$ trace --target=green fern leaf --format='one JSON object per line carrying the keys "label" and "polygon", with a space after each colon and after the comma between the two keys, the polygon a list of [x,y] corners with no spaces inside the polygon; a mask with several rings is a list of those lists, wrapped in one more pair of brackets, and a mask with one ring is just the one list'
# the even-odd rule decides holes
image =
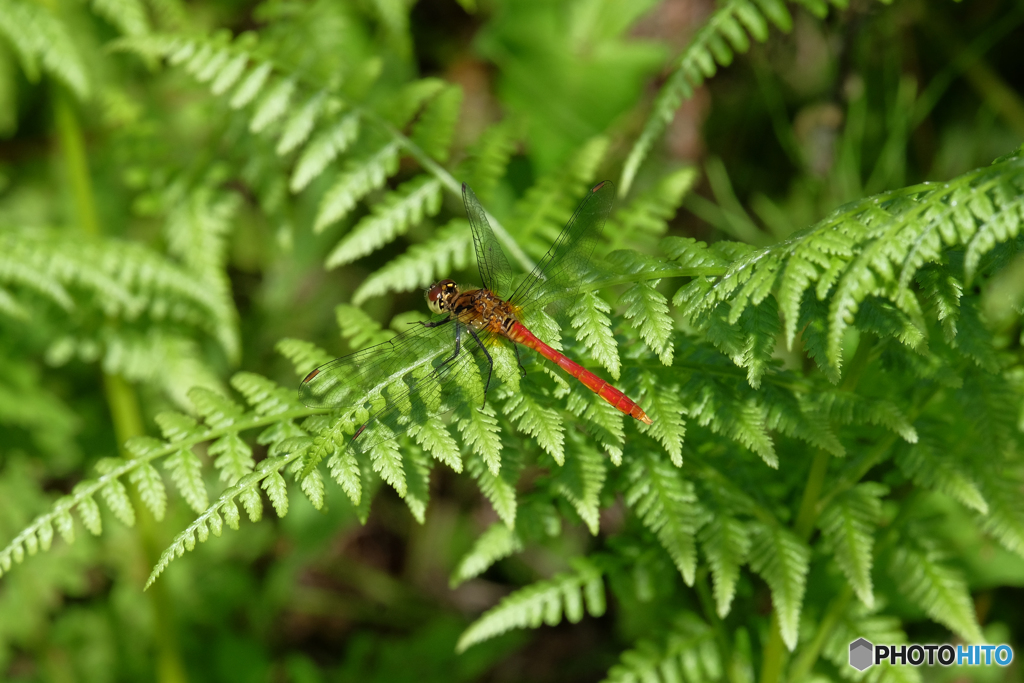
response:
{"label": "green fern leaf", "polygon": [[922,529],[915,529],[912,536],[903,534],[888,568],[904,595],[923,609],[933,620],[946,626],[969,642],[981,643],[984,639],[977,621],[973,604],[967,586],[959,575],[943,562],[943,557],[937,549],[938,544],[924,535]]}
{"label": "green fern leaf", "polygon": [[231,379],[231,386],[244,396],[246,400],[254,409],[256,414],[262,416],[278,415],[293,410],[301,410],[302,406],[297,400],[294,390],[286,389],[266,378],[254,373],[241,372],[235,374]]}
{"label": "green fern leaf", "polygon": [[984,515],[988,513],[989,506],[975,479],[956,458],[949,455],[949,444],[929,439],[899,451],[895,461],[902,471],[918,485],[947,494],[964,505]]}
{"label": "green fern leaf", "polygon": [[[354,113],[344,117],[313,138],[304,148],[297,162],[290,180],[289,186],[292,192],[300,192],[313,180],[318,177],[333,160],[346,151],[359,135],[360,116]],[[280,154],[286,138],[282,136],[282,141],[278,148]]]}
{"label": "green fern leaf", "polygon": [[674,115],[681,102],[692,97],[694,88],[700,85],[706,77],[714,75],[717,63],[726,66],[731,63],[734,51],[746,52],[750,43],[739,24],[744,26],[751,36],[760,42],[764,42],[768,36],[766,16],[785,33],[792,27],[792,20],[784,4],[775,0],[766,0],[756,5],[748,0],[731,0],[720,7],[691,39],[689,44],[677,61],[676,69],[659,92],[650,115],[641,134],[634,145],[624,165],[620,185],[620,195],[628,192],[643,161]]}
{"label": "green fern leaf", "polygon": [[[392,241],[428,216],[436,215],[441,206],[442,188],[440,180],[430,175],[422,175],[405,183],[374,206],[372,214],[359,222],[328,255],[325,264],[328,269],[352,262],[373,252]],[[322,227],[318,219],[317,230]]]}
{"label": "green fern leaf", "polygon": [[490,502],[498,516],[508,528],[514,529],[516,520],[517,505],[515,485],[519,475],[521,465],[517,458],[506,452],[502,469],[499,474],[494,474],[482,458],[478,456],[470,456],[467,461],[467,469],[471,476],[476,480],[481,491]]}
{"label": "green fern leaf", "polygon": [[538,628],[542,623],[551,626],[558,625],[563,615],[572,623],[577,623],[584,615],[584,604],[587,612],[598,618],[605,610],[604,589],[601,570],[589,561],[577,557],[573,573],[559,574],[549,580],[538,582],[517,591],[503,599],[499,605],[484,614],[461,635],[456,647],[457,652],[463,652],[471,646],[516,628]]}
{"label": "green fern leaf", "polygon": [[592,535],[598,535],[600,524],[600,494],[607,476],[604,461],[599,452],[587,446],[583,440],[574,436],[572,455],[561,467],[554,471],[551,482],[555,492],[567,499],[587,526]]}
{"label": "green fern leaf", "polygon": [[628,473],[630,486],[625,495],[625,502],[640,518],[646,527],[653,532],[672,559],[687,585],[692,586],[695,578],[696,560],[695,534],[703,521],[693,484],[683,479],[682,474],[678,469],[649,453],[633,462]]}
{"label": "green fern leaf", "polygon": [[94,535],[98,536],[102,534],[102,525],[100,509],[94,498],[90,495],[77,495],[81,490],[82,484],[78,484],[72,492],[73,496],[76,501],[76,508],[84,526]]}
{"label": "green fern leaf", "polygon": [[453,270],[465,270],[469,264],[472,247],[472,238],[468,222],[463,219],[456,219],[441,228],[430,241],[412,246],[406,253],[395,258],[364,280],[353,295],[352,301],[356,305],[360,305],[370,298],[392,292],[401,292],[425,288]]}
{"label": "green fern leaf", "polygon": [[799,632],[799,623],[810,560],[810,552],[807,546],[791,532],[784,528],[755,523],[750,560],[751,568],[765,579],[771,590],[773,606],[778,615],[779,625],[783,640],[789,650],[794,650],[797,644]]}
{"label": "green fern leaf", "polygon": [[159,472],[151,465],[147,463],[134,470],[130,476],[130,480],[136,485],[141,500],[151,512],[157,521],[163,520],[166,509],[166,490]]}
{"label": "green fern leaf", "polygon": [[[326,453],[333,453],[327,463],[329,471],[334,479],[342,488],[353,504],[358,508],[361,503],[363,494],[362,489],[362,477],[360,465],[351,450],[337,443],[337,439],[332,439],[323,443],[324,449],[331,448]],[[318,440],[327,437],[317,437]]]}
{"label": "green fern leaf", "polygon": [[652,350],[657,354],[664,365],[672,365],[673,350],[671,336],[674,326],[668,311],[668,305],[665,297],[654,289],[653,283],[638,282],[623,293],[619,300],[627,307],[624,314]]}
{"label": "green fern leaf", "polygon": [[585,422],[592,437],[602,446],[614,465],[619,466],[622,461],[624,438],[624,414],[616,409],[594,392],[586,391],[571,391],[567,399],[567,409]]}
{"label": "green fern leaf", "polygon": [[514,421],[519,431],[536,440],[560,467],[565,464],[564,439],[564,427],[559,412],[546,403],[544,395],[537,395],[536,385],[531,383],[523,386],[519,392],[513,393],[505,403],[503,409],[508,418]]}
{"label": "green fern leaf", "polygon": [[718,512],[712,516],[708,524],[701,529],[699,538],[712,573],[715,602],[718,615],[723,618],[728,615],[734,595],[740,567],[746,559],[750,550],[751,542],[747,525],[724,513]]}
{"label": "green fern leaf", "polygon": [[617,344],[611,329],[611,321],[608,315],[611,310],[610,305],[593,292],[582,292],[569,312],[572,327],[576,330],[576,339],[582,343],[588,354],[602,364],[614,379],[618,379],[621,366]]}
{"label": "green fern leaf", "polygon": [[[679,393],[668,386],[653,372],[633,372],[626,375],[627,386],[631,388],[637,387],[637,383],[628,380],[638,376],[643,398],[641,402],[645,412],[652,421],[652,425],[641,425],[641,430],[658,440],[669,454],[675,466],[682,466],[682,449],[686,428],[684,416],[686,412]],[[627,392],[630,396],[642,394],[638,392]]]}
{"label": "green fern leaf", "polygon": [[150,29],[144,5],[138,0],[92,0],[92,7],[94,11],[115,26],[123,34],[129,36],[135,36],[147,34]]}
{"label": "green fern leaf", "polygon": [[392,337],[394,333],[383,329],[379,323],[371,318],[359,308],[345,304],[339,304],[335,309],[336,317],[342,336],[348,343],[351,348],[358,350],[386,341]]}
{"label": "green fern leaf", "polygon": [[78,52],[66,26],[43,5],[25,0],[0,0],[0,32],[14,49],[29,80],[38,80],[41,61],[42,69],[62,82],[82,101],[88,98],[91,88],[85,68],[85,62]]}
{"label": "green fern leaf", "polygon": [[407,491],[404,499],[414,518],[421,524],[425,524],[425,514],[429,499],[430,477],[433,461],[418,449],[406,449],[406,461]]}
{"label": "green fern leaf", "polygon": [[238,86],[229,101],[229,105],[235,109],[240,109],[251,103],[262,90],[272,71],[272,66],[268,63],[262,63],[248,73]]}
{"label": "green fern leaf", "polygon": [[205,422],[211,427],[218,429],[230,426],[236,422],[244,412],[242,408],[226,397],[201,387],[197,387],[189,392],[189,397],[193,404],[197,413],[203,417]]}
{"label": "green fern leaf", "polygon": [[[114,516],[127,526],[132,527],[135,523],[135,511],[124,484],[118,478],[110,478],[100,490],[104,499]],[[97,463],[96,468],[102,474],[109,475],[123,462],[110,458],[104,458]]]}
{"label": "green fern leaf", "polygon": [[484,405],[481,409],[475,406],[469,407],[465,404],[456,411],[458,428],[465,444],[481,457],[491,475],[498,476],[501,466],[501,448],[500,429],[493,410],[489,405]]}
{"label": "green fern leaf", "polygon": [[988,515],[981,516],[981,527],[997,540],[1008,550],[1024,558],[1024,498],[1020,495],[1022,484],[1019,474],[1005,471],[999,472],[999,477],[991,477],[984,482],[985,499],[989,502]]}
{"label": "green fern leaf", "polygon": [[288,79],[281,81],[264,94],[257,106],[251,120],[249,128],[252,133],[260,133],[283,116],[289,105],[295,89],[295,81]]}
{"label": "green fern leaf", "polygon": [[347,169],[323,196],[314,224],[314,232],[318,233],[344,218],[360,199],[370,192],[383,186],[387,178],[397,172],[400,146],[397,141],[391,141],[369,156],[353,160],[346,165]]}
{"label": "green fern leaf", "polygon": [[282,132],[275,150],[278,155],[286,155],[308,139],[325,104],[326,98],[322,91],[307,100],[305,104],[292,114],[284,124]]}
{"label": "green fern leaf", "polygon": [[303,492],[316,510],[323,510],[325,492],[323,478],[318,470],[313,470],[303,478],[300,485]]}
{"label": "green fern leaf", "polygon": [[250,486],[248,482],[252,481],[258,484],[258,480],[253,479],[245,482],[240,482],[245,486],[239,494],[238,498],[246,512],[251,522],[256,523],[262,519],[263,507],[263,502],[258,492],[258,489]]}
{"label": "green fern leaf", "polygon": [[442,163],[447,161],[458,118],[462,97],[462,90],[457,86],[448,86],[430,101],[414,126],[410,139],[422,148],[429,156]]}
{"label": "green fern leaf", "polygon": [[215,456],[214,465],[220,472],[220,479],[232,485],[253,471],[254,465],[251,447],[235,433],[230,433],[214,441],[208,448],[208,452],[211,456]]}
{"label": "green fern leaf", "polygon": [[267,475],[262,481],[262,485],[276,512],[279,517],[283,517],[287,514],[289,505],[287,493],[287,486],[285,481],[279,472],[275,470]]}
{"label": "green fern leaf", "polygon": [[449,580],[449,584],[452,589],[468,580],[480,575],[498,561],[523,550],[523,544],[516,532],[503,523],[497,523],[491,525],[486,531],[477,538],[472,547],[459,561]]}
{"label": "green fern leaf", "polygon": [[385,482],[393,487],[400,497],[405,497],[407,489],[406,473],[397,443],[392,439],[375,444],[368,450],[373,469]]}
{"label": "green fern leaf", "polygon": [[419,445],[429,452],[437,460],[447,465],[456,473],[462,473],[463,465],[458,445],[441,420],[431,419],[411,427],[409,433]]}
{"label": "green fern leaf", "polygon": [[766,430],[767,424],[767,410],[755,395],[736,395],[717,382],[707,378],[693,383],[695,390],[695,401],[687,411],[690,417],[703,427],[708,427],[714,432],[722,434],[759,455],[770,468],[778,469],[778,459],[773,442]]}
{"label": "green fern leaf", "polygon": [[622,653],[618,663],[611,667],[603,683],[673,683],[684,681],[695,683],[724,680],[724,669],[712,629],[691,612],[685,611],[678,615],[663,642],[641,641],[633,648]]}
{"label": "green fern leaf", "polygon": [[203,480],[202,465],[198,457],[189,449],[181,449],[167,459],[164,464],[165,469],[169,472],[172,480],[182,496],[192,509],[199,513],[207,509],[208,503],[207,491]]}
{"label": "green fern leaf", "polygon": [[818,527],[822,530],[827,548],[863,603],[870,608],[874,606],[871,573],[873,558],[874,530],[881,518],[881,499],[887,492],[887,487],[871,482],[865,482],[837,496],[822,513],[818,521]]}
{"label": "green fern leaf", "polygon": [[245,53],[236,55],[224,64],[224,65],[212,80],[210,89],[213,94],[218,96],[222,95],[238,82],[248,64],[248,57]]}
{"label": "green fern leaf", "polygon": [[286,338],[279,341],[275,346],[275,350],[294,364],[298,377],[305,377],[311,370],[332,360],[333,356],[311,343],[301,340]]}
{"label": "green fern leaf", "polygon": [[631,241],[643,236],[661,237],[668,229],[668,221],[674,217],[684,197],[699,177],[695,168],[685,167],[667,174],[654,186],[633,199],[628,206],[619,209],[609,221],[605,231],[611,238],[613,245],[620,246],[628,235]]}
{"label": "green fern leaf", "polygon": [[465,180],[485,205],[489,201],[496,186],[505,174],[510,159],[515,150],[515,139],[517,135],[517,126],[510,120],[506,120],[487,128],[472,147],[465,174]]}

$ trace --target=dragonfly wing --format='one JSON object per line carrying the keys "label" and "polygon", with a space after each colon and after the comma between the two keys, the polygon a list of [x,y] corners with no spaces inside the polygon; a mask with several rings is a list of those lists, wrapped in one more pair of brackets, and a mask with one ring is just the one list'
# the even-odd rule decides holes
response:
{"label": "dragonfly wing", "polygon": [[388,341],[335,360],[312,371],[300,384],[300,399],[306,406],[319,408],[364,407],[370,415],[354,436],[353,446],[361,452],[399,435],[410,427],[434,416],[448,412],[464,402],[482,403],[484,386],[481,378],[481,369],[486,373],[486,362],[482,351],[470,334],[463,333],[461,352],[452,359],[455,348],[455,326],[453,322],[432,328],[419,326]]}
{"label": "dragonfly wing", "polygon": [[463,183],[462,190],[468,218],[471,226],[482,286],[501,297],[507,297],[512,290],[513,275],[506,257],[488,222],[485,211],[473,191],[467,184]]}
{"label": "dragonfly wing", "polygon": [[390,381],[416,369],[441,354],[454,348],[454,331],[451,325],[446,324],[433,327],[419,325],[385,342],[363,349],[320,366],[308,374],[302,381],[299,388],[299,400],[308,407],[330,409],[354,404],[368,397],[379,395]]}
{"label": "dragonfly wing", "polygon": [[465,334],[459,356],[447,362],[451,352],[438,359],[434,367],[428,372],[406,377],[404,381],[393,383],[386,392],[386,402],[373,412],[354,438],[352,445],[359,452],[365,452],[402,434],[412,426],[426,422],[466,404],[477,407],[483,402],[484,386],[487,370],[486,360],[474,340]]}
{"label": "dragonfly wing", "polygon": [[513,305],[523,309],[546,306],[556,299],[567,301],[571,300],[588,274],[588,266],[614,201],[614,185],[606,180],[594,186],[588,193],[549,250],[526,279],[522,282],[509,299]]}

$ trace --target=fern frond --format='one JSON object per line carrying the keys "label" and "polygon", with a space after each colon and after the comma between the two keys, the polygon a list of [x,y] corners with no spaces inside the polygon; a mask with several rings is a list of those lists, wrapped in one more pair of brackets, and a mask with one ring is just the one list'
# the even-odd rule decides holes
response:
{"label": "fern frond", "polygon": [[778,615],[779,625],[783,641],[790,651],[794,650],[798,642],[800,617],[802,610],[807,574],[809,570],[810,549],[788,529],[758,523],[753,525],[753,540],[750,555],[750,567],[763,577],[771,589],[773,607]]}
{"label": "fern frond", "polygon": [[92,7],[94,11],[115,26],[123,35],[132,36],[145,35],[150,29],[145,7],[140,0],[92,0]]}
{"label": "fern frond", "polygon": [[678,467],[683,463],[682,449],[686,430],[685,416],[688,412],[684,407],[680,393],[663,383],[655,372],[629,372],[624,378],[628,395],[637,397],[645,412],[652,421],[652,425],[644,425],[640,429],[659,441],[670,456],[673,464]]}
{"label": "fern frond", "polygon": [[949,445],[940,440],[926,439],[908,448],[900,449],[894,461],[901,470],[918,485],[947,494],[964,505],[984,515],[988,513],[988,504],[972,474],[954,457],[950,457]]}
{"label": "fern frond", "polygon": [[174,539],[172,543],[162,554],[146,582],[146,588],[152,585],[174,559],[195,548],[196,540],[202,543],[208,539],[211,532],[216,536],[220,536],[224,522],[233,530],[238,530],[240,517],[235,501],[236,497],[243,502],[253,522],[258,521],[261,507],[258,490],[262,486],[267,489],[268,496],[278,513],[287,512],[287,492],[279,471],[301,456],[301,451],[289,455],[269,458],[262,461],[257,469],[223,492],[219,499]]}
{"label": "fern frond", "polygon": [[442,228],[427,242],[413,246],[405,253],[395,258],[366,278],[353,294],[353,303],[358,306],[370,298],[392,292],[401,292],[425,288],[453,270],[464,270],[468,266],[472,249],[472,237],[468,222],[463,219],[455,219]]}
{"label": "fern frond", "polygon": [[[289,186],[292,192],[298,192],[304,189],[315,179],[320,176],[331,162],[346,151],[353,142],[358,138],[360,129],[360,118],[358,114],[352,113],[345,116],[317,135],[303,148],[290,179]],[[287,129],[278,146],[279,153],[284,149],[290,149],[292,139],[298,137],[298,132],[289,137]]]}
{"label": "fern frond", "polygon": [[684,680],[690,683],[701,683],[722,680],[725,670],[711,628],[697,616],[689,612],[682,612],[675,620],[667,636],[657,642],[646,640],[640,641],[633,649],[623,652],[618,663],[611,667],[603,683],[673,683]]}
{"label": "fern frond", "polygon": [[590,447],[573,433],[571,437],[574,445],[572,456],[552,474],[551,484],[554,491],[568,500],[593,536],[598,534],[600,525],[600,496],[607,474],[603,458],[598,451]]}
{"label": "fern frond", "polygon": [[411,140],[426,152],[432,158],[443,163],[448,159],[463,96],[461,88],[455,85],[448,85],[430,101],[414,125],[411,135]]}
{"label": "fern frond", "polygon": [[627,205],[617,210],[606,226],[605,233],[609,236],[614,249],[620,246],[628,239],[631,243],[647,237],[660,237],[668,231],[668,221],[675,215],[685,196],[698,179],[697,170],[691,167],[684,167],[665,175],[656,185],[640,194]]}
{"label": "fern frond", "polygon": [[388,330],[383,330],[381,324],[371,318],[363,311],[357,307],[346,304],[339,304],[335,309],[336,319],[342,335],[352,349],[359,350],[383,342],[392,337],[394,333]]}
{"label": "fern frond", "polygon": [[462,652],[472,646],[513,629],[522,628],[536,628],[544,624],[551,626],[557,625],[563,616],[572,623],[578,623],[584,615],[584,608],[591,616],[598,617],[604,613],[606,606],[602,570],[592,562],[584,558],[577,558],[573,563],[573,573],[559,574],[549,580],[541,581],[521,589],[504,598],[499,605],[488,611],[466,629],[460,637],[456,647],[457,652]]}
{"label": "fern frond", "polygon": [[[355,261],[373,252],[392,241],[428,216],[436,215],[441,208],[442,194],[441,180],[425,174],[404,183],[394,192],[389,194],[380,202],[374,205],[371,215],[360,221],[329,254],[325,264],[327,268],[334,268]],[[325,226],[318,218],[317,229],[321,229]]]}
{"label": "fern frond", "polygon": [[[826,364],[840,368],[843,332],[855,319],[865,301],[885,302],[891,312],[898,312],[920,330],[923,310],[907,287],[924,264],[941,264],[947,252],[975,247],[978,263],[998,245],[1017,236],[1021,219],[1024,158],[1015,153],[988,166],[965,174],[941,186],[925,184],[870,197],[845,206],[826,219],[786,241],[739,257],[715,283],[693,281],[677,294],[676,301],[688,301],[686,314],[692,321],[710,315],[719,304],[728,303],[730,319],[739,319],[748,305],[761,303],[769,292],[777,299],[782,314],[787,341],[791,345],[800,326],[816,323],[823,329]],[[808,304],[807,294],[829,306],[825,317],[803,318],[803,310]],[[898,327],[909,344],[918,334],[901,322]],[[974,274],[974,269],[965,273],[967,283]],[[991,206],[993,211],[981,210],[977,206]]]}
{"label": "fern frond", "polygon": [[467,459],[467,469],[471,476],[476,480],[481,491],[490,502],[498,516],[509,529],[515,529],[517,506],[517,498],[515,485],[518,479],[521,467],[521,460],[506,451],[501,470],[498,474],[493,473],[485,462],[483,458],[474,455]]}
{"label": "fern frond", "polygon": [[717,615],[723,618],[728,615],[735,592],[740,567],[745,561],[750,550],[751,542],[748,525],[726,514],[719,512],[712,515],[710,521],[699,531],[699,539],[712,573]]}
{"label": "fern frond", "polygon": [[538,393],[533,383],[520,387],[520,391],[513,391],[503,406],[503,412],[513,421],[520,432],[536,440],[560,467],[565,465],[564,436],[565,429],[559,412],[549,405],[549,398]]}
{"label": "fern frond", "polygon": [[910,535],[903,533],[889,565],[890,574],[896,581],[904,595],[916,604],[935,621],[946,626],[969,642],[981,643],[984,639],[979,626],[968,588],[961,577],[945,563],[937,542],[926,535],[922,529],[915,527]]}
{"label": "fern frond", "polygon": [[980,518],[981,527],[997,540],[1008,550],[1024,558],[1024,486],[1019,473],[1004,470],[996,477],[988,477],[983,483],[984,495],[989,504],[987,514]]}
{"label": "fern frond", "polygon": [[482,534],[477,538],[472,547],[459,561],[449,580],[450,587],[454,588],[468,580],[480,575],[496,562],[523,550],[523,544],[517,533],[501,522],[492,525]]}
{"label": "fern frond", "polygon": [[874,530],[881,518],[881,497],[887,493],[887,487],[871,482],[865,482],[837,496],[822,513],[818,520],[818,526],[823,533],[827,550],[832,553],[837,564],[848,580],[862,602],[869,608],[874,607],[871,573],[873,561]]}
{"label": "fern frond", "polygon": [[687,585],[692,586],[695,578],[696,562],[695,535],[704,521],[693,484],[684,479],[681,470],[647,452],[631,463],[628,473],[630,484],[625,496],[625,502],[640,518],[646,527],[652,531],[672,559]]}
{"label": "fern frond", "polygon": [[515,149],[515,141],[518,131],[514,121],[506,120],[486,128],[469,151],[469,158],[466,163],[465,180],[485,205],[491,197],[493,191],[505,173],[510,159]]}
{"label": "fern frond", "polygon": [[346,170],[323,196],[314,224],[314,232],[319,232],[345,217],[361,198],[373,190],[381,188],[387,178],[397,172],[400,147],[399,141],[391,141],[382,146],[375,152],[367,156],[349,161],[346,165]]}
{"label": "fern frond", "polygon": [[[26,547],[50,548],[54,526],[69,544],[75,538],[72,512],[76,512],[88,530],[97,535],[102,533],[102,522],[95,496],[101,494],[117,517],[127,524],[134,521],[135,511],[124,484],[126,480],[137,486],[143,503],[157,515],[163,509],[166,494],[160,476],[152,466],[152,462],[163,457],[173,480],[191,506],[200,508],[207,497],[200,464],[191,449],[200,443],[214,441],[209,451],[223,458],[222,470],[229,478],[251,467],[251,450],[238,436],[239,432],[270,425],[278,425],[316,412],[298,405],[293,394],[252,373],[242,373],[232,382],[259,407],[248,413],[227,398],[199,387],[190,393],[197,413],[205,422],[201,425],[188,416],[171,412],[161,413],[156,420],[167,441],[139,436],[125,444],[133,459],[106,459],[97,464],[98,477],[78,483],[71,494],[58,500],[48,513],[39,516],[0,551],[0,572],[8,571],[14,562],[22,562]],[[234,488],[244,502],[259,494],[250,487],[261,482],[269,473],[263,462],[253,472],[244,474]],[[275,444],[296,432],[292,429],[280,428],[262,439],[263,443]],[[267,486],[282,509],[284,504],[279,484],[276,480]],[[164,566],[174,557],[165,553]],[[299,450],[291,458],[300,457],[304,451]],[[199,527],[193,525],[190,529],[196,534]],[[183,535],[178,541],[183,543],[188,539]],[[250,506],[250,514],[259,512]],[[208,513],[206,520],[213,525]]]}
{"label": "fern frond", "polygon": [[81,100],[87,99],[92,91],[84,60],[78,51],[67,26],[44,5],[28,0],[0,0],[0,32],[15,51],[27,78],[31,81],[38,81],[41,71],[45,71],[68,87]]}
{"label": "fern frond", "polygon": [[[787,34],[793,25],[791,15],[782,0],[761,0],[755,3],[748,0],[731,0],[723,5],[708,19],[691,39],[689,44],[677,60],[673,71],[657,96],[651,112],[624,165],[620,183],[620,196],[628,192],[643,161],[656,141],[671,121],[682,101],[692,97],[694,89],[716,73],[718,66],[730,66],[736,52],[744,53],[749,49],[751,37],[762,43],[768,39],[768,21]],[[832,4],[842,7],[845,3],[834,0]]]}

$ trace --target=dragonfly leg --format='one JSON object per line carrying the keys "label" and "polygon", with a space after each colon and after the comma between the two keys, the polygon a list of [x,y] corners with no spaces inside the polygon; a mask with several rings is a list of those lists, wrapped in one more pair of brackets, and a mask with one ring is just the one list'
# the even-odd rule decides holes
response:
{"label": "dragonfly leg", "polygon": [[484,391],[484,402],[486,399],[486,394],[488,390],[493,368],[493,361],[489,353],[486,348],[482,343],[475,331],[472,327],[466,327],[486,357],[489,365],[487,381],[486,380]]}
{"label": "dragonfly leg", "polygon": [[415,321],[408,324],[414,324],[417,322],[423,326],[428,328],[432,328],[441,326],[450,322],[455,319],[450,317],[443,320],[434,322],[427,321]]}
{"label": "dragonfly leg", "polygon": [[522,377],[525,378],[527,374],[525,369],[521,362],[518,344],[513,343],[513,348],[514,348],[518,366]]}
{"label": "dragonfly leg", "polygon": [[[461,348],[461,327],[456,321],[455,330],[455,348],[453,354],[448,358],[438,365],[438,370],[455,360],[459,355]],[[430,327],[435,327],[449,321],[447,320],[431,325],[427,323],[421,323],[424,325]]]}

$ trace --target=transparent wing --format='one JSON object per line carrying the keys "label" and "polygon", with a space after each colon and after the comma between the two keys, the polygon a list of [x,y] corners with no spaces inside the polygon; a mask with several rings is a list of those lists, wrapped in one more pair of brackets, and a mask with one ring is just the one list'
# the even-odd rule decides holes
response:
{"label": "transparent wing", "polygon": [[614,184],[606,180],[594,186],[588,193],[549,250],[526,279],[522,282],[509,299],[510,303],[522,309],[541,308],[559,299],[566,301],[573,299],[588,271],[588,266],[614,201]]}
{"label": "transparent wing", "polygon": [[452,410],[465,402],[482,403],[484,386],[481,377],[481,365],[486,363],[482,351],[470,334],[463,329],[461,352],[452,360],[455,349],[455,321],[433,328],[419,326],[388,341],[332,361],[311,372],[302,382],[299,389],[300,400],[309,407],[326,408],[345,407],[366,409],[369,415],[354,437],[352,445],[357,451],[363,452],[402,433],[412,425]]}
{"label": "transparent wing", "polygon": [[484,210],[475,194],[464,182],[462,186],[464,202],[471,227],[482,286],[503,298],[507,297],[512,290],[513,275],[506,257],[489,224]]}

